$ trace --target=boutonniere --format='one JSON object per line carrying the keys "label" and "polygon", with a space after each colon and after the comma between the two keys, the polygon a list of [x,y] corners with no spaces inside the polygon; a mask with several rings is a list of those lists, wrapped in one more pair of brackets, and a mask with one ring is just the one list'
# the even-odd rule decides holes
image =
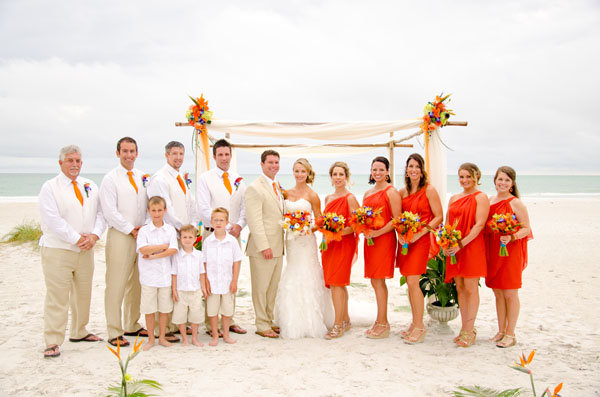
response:
{"label": "boutonniere", "polygon": [[144,174],[141,178],[144,189],[145,188],[150,176],[149,174]]}
{"label": "boutonniere", "polygon": [[86,194],[86,197],[89,198],[89,192],[91,191],[91,187],[89,183],[85,183],[84,186],[84,190]]}
{"label": "boutonniere", "polygon": [[189,173],[185,173],[184,175],[184,179],[186,184],[186,187],[189,189],[192,182],[192,181],[189,177]]}
{"label": "boutonniere", "polygon": [[280,190],[281,191],[284,198],[287,198],[287,190],[283,188],[279,182],[278,181],[278,185]]}
{"label": "boutonniere", "polygon": [[235,181],[234,184],[236,192],[237,191],[241,183],[241,182],[243,179],[242,177],[238,177]]}

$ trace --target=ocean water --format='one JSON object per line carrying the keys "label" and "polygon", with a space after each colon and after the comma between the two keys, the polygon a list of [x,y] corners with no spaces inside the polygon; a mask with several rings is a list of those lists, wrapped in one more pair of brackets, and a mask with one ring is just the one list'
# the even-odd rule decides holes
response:
{"label": "ocean water", "polygon": [[[520,175],[517,179],[517,184],[522,196],[550,197],[600,196],[600,176],[536,175]],[[36,198],[43,183],[57,174],[33,173],[0,173],[0,201],[32,201]],[[360,198],[369,187],[367,175],[353,175],[351,179],[352,185],[349,189]],[[328,175],[317,175],[313,187],[318,194],[325,195],[332,191],[331,183]],[[483,175],[480,189],[489,194],[494,194],[493,175]],[[448,194],[453,194],[461,191],[457,175],[448,175]],[[283,188],[288,188],[294,185],[293,175],[279,174],[278,179]],[[104,174],[81,174],[100,185]],[[259,176],[255,173],[251,175],[242,175],[248,184]],[[403,175],[396,175],[396,187],[403,187]]]}

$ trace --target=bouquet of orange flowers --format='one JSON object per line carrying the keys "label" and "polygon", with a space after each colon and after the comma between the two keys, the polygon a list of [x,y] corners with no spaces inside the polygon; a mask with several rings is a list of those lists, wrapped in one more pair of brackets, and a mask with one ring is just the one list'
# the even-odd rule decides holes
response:
{"label": "bouquet of orange flowers", "polygon": [[418,214],[413,213],[409,211],[404,211],[401,216],[396,217],[392,219],[392,224],[397,231],[402,237],[404,240],[401,251],[401,255],[407,255],[408,251],[408,243],[412,238],[414,234],[419,232],[423,228],[424,224],[422,223]]}
{"label": "bouquet of orange flowers", "polygon": [[[435,233],[436,241],[439,246],[444,249],[459,247],[461,238],[462,238],[461,231],[456,229],[457,225],[457,221],[453,225],[445,224],[440,224],[434,233]],[[456,258],[453,254],[451,257],[451,264],[457,264]]]}
{"label": "bouquet of orange flowers", "polygon": [[[362,233],[364,234],[373,230],[379,229],[385,225],[385,221],[383,218],[381,208],[375,209],[367,206],[363,206],[353,211],[349,220],[349,223],[353,230],[358,234]],[[367,240],[367,245],[370,246],[374,245],[373,239],[369,237]]]}
{"label": "bouquet of orange flowers", "polygon": [[342,237],[342,230],[345,226],[345,218],[342,216],[335,213],[326,213],[316,219],[315,224],[323,234],[323,238],[318,248],[323,251],[327,249],[327,245],[332,241],[341,241]]}
{"label": "bouquet of orange flowers", "polygon": [[287,232],[295,236],[300,236],[307,235],[311,233],[311,215],[309,212],[301,211],[295,211],[293,212],[287,212],[284,214],[284,218],[280,223]]}
{"label": "bouquet of orange flowers", "polygon": [[[496,214],[492,215],[492,219],[488,224],[491,230],[502,235],[513,235],[519,230],[522,225],[517,219],[515,214],[505,213],[500,214]],[[509,255],[506,245],[501,242],[501,248],[500,246],[499,256],[503,257]]]}

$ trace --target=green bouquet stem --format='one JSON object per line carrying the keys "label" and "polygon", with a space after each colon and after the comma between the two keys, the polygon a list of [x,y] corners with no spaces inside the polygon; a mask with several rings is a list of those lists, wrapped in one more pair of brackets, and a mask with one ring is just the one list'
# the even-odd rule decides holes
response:
{"label": "green bouquet stem", "polygon": [[319,246],[319,249],[322,251],[328,250],[326,249],[328,248],[325,238],[323,238]]}
{"label": "green bouquet stem", "polygon": [[370,237],[368,238],[367,239],[367,245],[369,246],[373,246],[374,244],[374,240]]}

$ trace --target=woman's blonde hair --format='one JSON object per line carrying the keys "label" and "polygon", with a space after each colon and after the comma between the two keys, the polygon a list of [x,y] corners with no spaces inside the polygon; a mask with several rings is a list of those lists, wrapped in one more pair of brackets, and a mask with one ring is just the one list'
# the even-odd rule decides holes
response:
{"label": "woman's blonde hair", "polygon": [[334,168],[338,167],[343,169],[345,173],[347,181],[348,180],[350,179],[350,171],[349,167],[346,162],[338,161],[330,165],[329,174],[331,178],[333,173]]}
{"label": "woman's blonde hair", "polygon": [[299,164],[302,166],[307,170],[308,174],[306,179],[306,183],[308,184],[312,184],[315,178],[315,173],[311,165],[307,159],[303,158],[299,158],[294,162],[293,166],[297,165],[295,164]]}
{"label": "woman's blonde hair", "polygon": [[477,165],[473,163],[468,162],[460,165],[460,166],[458,170],[459,175],[461,170],[465,170],[469,172],[471,176],[474,180],[476,185],[480,185],[481,173],[481,172]]}

